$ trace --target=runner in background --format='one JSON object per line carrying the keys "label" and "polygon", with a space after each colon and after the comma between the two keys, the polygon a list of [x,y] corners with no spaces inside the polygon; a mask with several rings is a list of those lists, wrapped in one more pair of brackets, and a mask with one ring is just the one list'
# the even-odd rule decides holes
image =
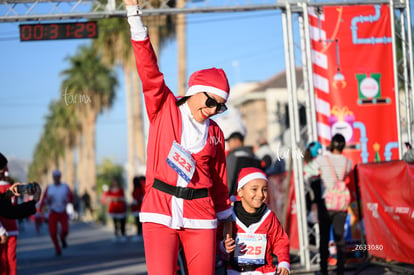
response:
{"label": "runner in background", "polygon": [[114,230],[114,235],[113,242],[127,242],[126,231],[126,225],[127,209],[126,205],[125,194],[122,185],[121,180],[117,178],[113,178],[110,186],[108,190],[104,192],[102,199],[108,206],[107,211],[113,222]]}
{"label": "runner in background", "polygon": [[[69,233],[69,218],[68,214],[66,210],[69,203],[73,203],[74,197],[72,192],[67,184],[61,181],[61,172],[58,170],[54,170],[52,174],[53,178],[53,183],[49,184],[46,189],[43,197],[38,208],[38,212],[42,213],[42,210],[45,205],[48,209],[48,219],[49,233],[55,248],[55,255],[59,257],[62,253],[62,248],[67,248],[67,237]],[[60,225],[60,232],[57,231]],[[61,246],[59,240],[60,238]]]}

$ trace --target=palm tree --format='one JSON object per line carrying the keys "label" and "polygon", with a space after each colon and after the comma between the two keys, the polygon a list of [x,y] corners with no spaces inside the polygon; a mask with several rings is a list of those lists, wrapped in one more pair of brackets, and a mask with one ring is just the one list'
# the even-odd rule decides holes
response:
{"label": "palm tree", "polygon": [[67,105],[74,105],[74,114],[78,118],[81,136],[78,140],[78,166],[79,192],[83,194],[86,190],[91,195],[92,203],[96,202],[95,186],[96,184],[96,159],[95,144],[96,122],[98,114],[102,112],[105,108],[109,108],[113,103],[115,95],[115,89],[118,83],[114,72],[102,63],[101,58],[93,47],[89,46],[81,46],[75,55],[68,58],[70,67],[62,72],[64,79],[62,83],[62,92],[65,91],[63,96]]}
{"label": "palm tree", "polygon": [[[132,179],[136,172],[134,168],[136,161],[145,162],[145,146],[143,124],[143,118],[141,93],[139,93],[140,86],[135,64],[135,59],[132,48],[130,38],[130,33],[128,24],[124,18],[110,18],[106,19],[102,19],[98,22],[98,26],[101,31],[99,37],[93,42],[93,46],[105,57],[104,61],[111,66],[118,65],[122,65],[125,79],[128,141],[128,173],[127,182],[132,182]],[[152,43],[156,51],[160,48],[171,38],[174,33],[175,17],[171,16],[162,15],[160,16],[144,17],[144,23],[148,26],[149,34],[152,39]],[[151,1],[150,6],[155,8],[160,6],[161,2],[160,0]],[[175,0],[169,3],[170,7],[175,7]],[[118,6],[122,1],[116,1]]]}
{"label": "palm tree", "polygon": [[76,117],[72,115],[73,113],[73,106],[66,106],[63,100],[57,100],[50,103],[49,108],[49,113],[46,117],[46,121],[42,135],[35,149],[33,160],[29,168],[29,179],[44,182],[49,182],[50,180],[51,170],[58,168],[64,170],[65,179],[73,189],[74,177],[74,159],[73,148],[75,144],[76,135],[78,134],[79,130],[78,130]]}
{"label": "palm tree", "polygon": [[50,123],[53,130],[54,134],[58,139],[60,145],[63,150],[63,154],[59,156],[57,168],[61,169],[66,181],[73,190],[75,187],[75,165],[74,150],[77,138],[81,134],[77,117],[73,115],[75,110],[75,105],[69,104],[63,96],[60,100],[52,102],[50,109],[51,112],[50,117],[51,122]]}
{"label": "palm tree", "polygon": [[[34,174],[30,173],[29,177],[36,177],[32,180],[41,180],[41,182],[47,182],[48,180],[47,176],[48,172],[55,167],[58,167],[58,160],[63,154],[62,148],[59,143],[59,137],[54,132],[53,126],[55,118],[53,114],[49,114],[46,118],[46,123],[45,123],[42,135],[35,149],[34,160],[31,164],[37,164],[31,169],[29,171],[33,170]],[[49,110],[52,111],[52,106],[51,104]]]}
{"label": "palm tree", "polygon": [[[53,167],[55,164],[53,160],[53,151],[49,145],[49,141],[50,143],[52,136],[44,131],[42,135],[35,148],[33,159],[29,167],[28,176],[28,181],[36,181],[40,183],[45,183],[49,182],[50,167]],[[50,144],[54,144],[52,141]]]}

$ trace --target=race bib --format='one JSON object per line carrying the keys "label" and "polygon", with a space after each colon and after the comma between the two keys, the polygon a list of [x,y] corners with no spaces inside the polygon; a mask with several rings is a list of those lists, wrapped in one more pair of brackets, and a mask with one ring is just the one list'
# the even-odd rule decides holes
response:
{"label": "race bib", "polygon": [[[265,259],[266,247],[267,243],[266,234],[258,234],[238,233],[236,239],[236,247],[234,255],[235,262],[242,264],[265,264]],[[244,255],[241,251],[243,246],[245,252]]]}
{"label": "race bib", "polygon": [[195,162],[190,153],[186,150],[179,144],[175,141],[174,141],[170,151],[167,159],[167,163],[177,172],[179,176],[183,178],[187,183],[191,181],[195,170]]}

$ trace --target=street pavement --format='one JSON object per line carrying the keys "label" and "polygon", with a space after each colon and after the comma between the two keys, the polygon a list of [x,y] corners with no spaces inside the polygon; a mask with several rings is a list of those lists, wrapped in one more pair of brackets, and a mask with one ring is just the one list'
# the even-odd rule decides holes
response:
{"label": "street pavement", "polygon": [[[112,242],[113,232],[111,227],[98,225],[93,223],[71,221],[70,226],[70,232],[67,239],[68,247],[64,249],[61,256],[55,256],[55,251],[48,233],[47,224],[44,224],[39,235],[36,231],[33,222],[25,222],[25,229],[19,233],[17,248],[17,270],[18,275],[77,275],[82,274],[95,275],[114,275],[147,274],[146,264],[145,263],[143,242],[132,242],[129,238],[128,242],[122,243],[118,242],[116,243]],[[129,232],[129,237],[133,234]]]}
{"label": "street pavement", "polygon": [[[111,225],[104,226],[89,222],[71,221],[70,226],[70,232],[67,239],[68,247],[64,249],[61,256],[55,256],[55,252],[45,223],[41,229],[40,233],[36,233],[34,223],[26,221],[24,229],[19,234],[17,248],[17,257],[18,275],[128,275],[132,274],[137,275],[147,274],[144,252],[143,242],[132,242],[133,228],[129,226],[127,231],[129,238],[126,243],[112,242],[113,232]],[[398,264],[390,265],[379,264],[371,261],[351,266],[347,266],[346,275],[356,274],[373,275],[414,274],[414,266],[410,266]],[[298,262],[292,262],[292,270],[291,274],[314,274],[314,269],[312,272],[303,270]]]}

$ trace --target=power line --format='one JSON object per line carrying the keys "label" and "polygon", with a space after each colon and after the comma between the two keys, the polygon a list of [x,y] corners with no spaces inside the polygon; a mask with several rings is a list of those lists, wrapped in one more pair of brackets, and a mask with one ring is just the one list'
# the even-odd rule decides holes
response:
{"label": "power line", "polygon": [[[43,128],[44,126],[44,124],[40,125],[41,124],[20,124],[16,125],[0,125],[0,129],[3,130],[7,130],[26,129],[34,129]],[[105,126],[110,125],[117,125],[126,124],[126,118],[124,119],[117,119],[109,121],[99,122],[97,125]]]}
{"label": "power line", "polygon": [[18,40],[19,38],[19,36],[14,36],[12,37],[7,37],[1,38],[0,36],[0,41],[7,41]]}

